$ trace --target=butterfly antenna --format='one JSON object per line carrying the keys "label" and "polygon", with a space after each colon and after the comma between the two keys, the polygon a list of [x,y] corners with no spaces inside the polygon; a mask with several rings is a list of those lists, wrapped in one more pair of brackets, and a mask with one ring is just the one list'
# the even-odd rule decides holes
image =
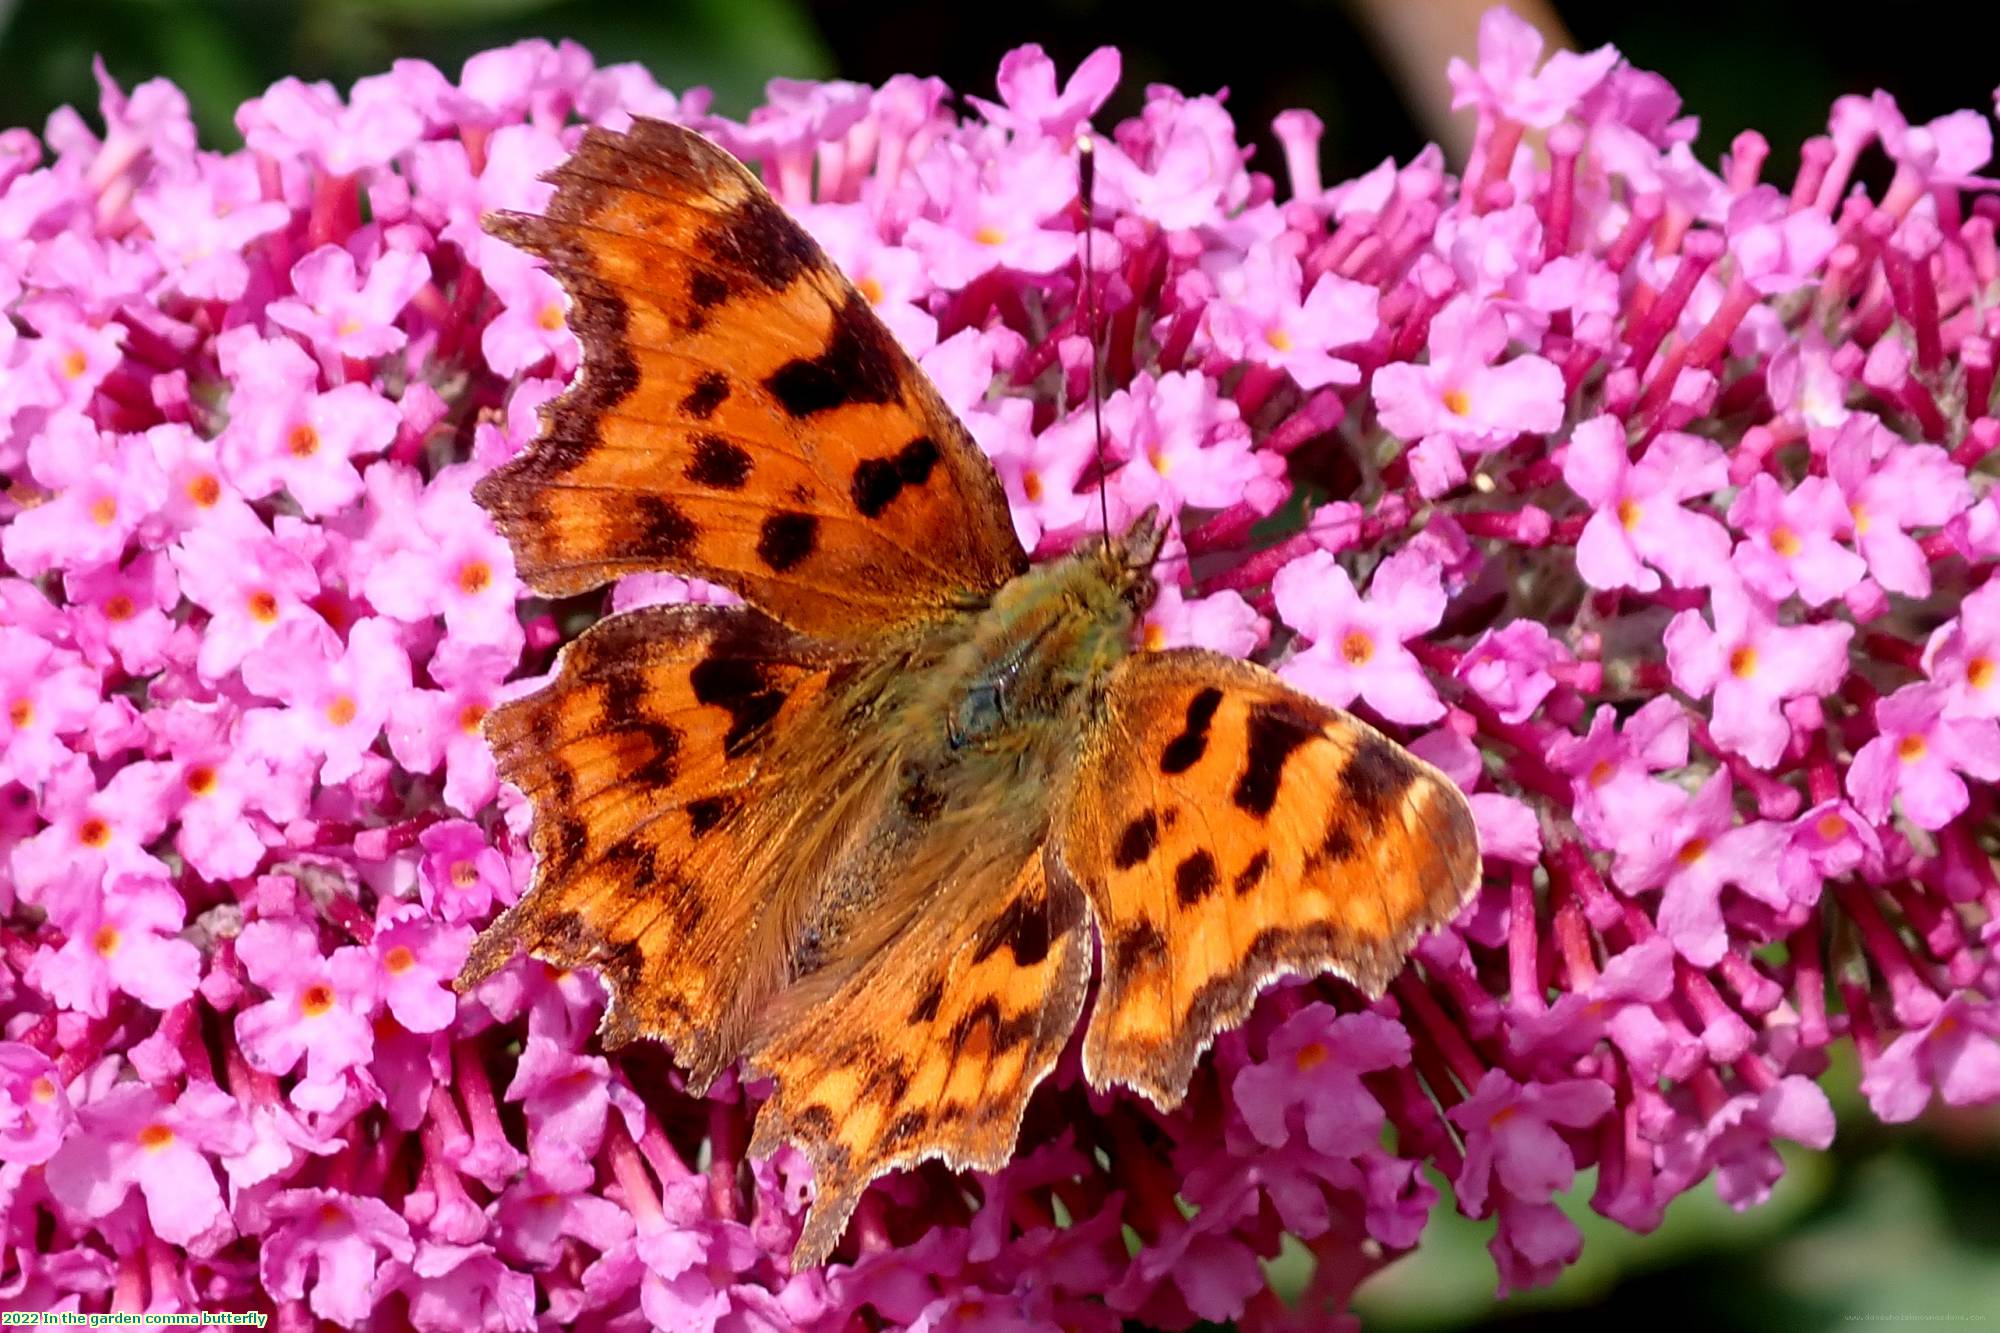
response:
{"label": "butterfly antenna", "polygon": [[1089,391],[1094,431],[1096,467],[1099,479],[1099,498],[1104,547],[1108,557],[1113,549],[1109,526],[1105,440],[1102,419],[1102,397],[1098,369],[1098,311],[1095,293],[1093,252],[1095,160],[1093,140],[1087,128],[1080,134],[1077,144],[1079,191],[1083,226],[1082,271],[1080,278],[1080,300],[1083,307],[1089,349],[1088,368]]}

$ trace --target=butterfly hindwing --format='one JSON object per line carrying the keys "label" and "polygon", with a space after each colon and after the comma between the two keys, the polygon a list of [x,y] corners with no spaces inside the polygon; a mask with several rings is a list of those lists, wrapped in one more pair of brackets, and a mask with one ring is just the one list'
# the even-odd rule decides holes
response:
{"label": "butterfly hindwing", "polygon": [[483,480],[477,493],[513,545],[523,578],[541,592],[569,595],[637,570],[664,570],[719,581],[789,626],[825,639],[855,643],[886,627],[963,608],[1026,567],[995,470],[863,298],[741,163],[701,137],[672,124],[640,119],[624,132],[588,129],[571,159],[546,176],[557,188],[544,216],[500,214],[488,222],[495,234],[543,258],[571,296],[570,320],[585,349],[581,378],[545,410],[542,434],[526,453]]}
{"label": "butterfly hindwing", "polygon": [[749,1059],[752,1070],[776,1077],[776,1090],[760,1114],[753,1151],[767,1151],[781,1142],[796,1142],[815,1162],[815,1199],[794,1258],[795,1268],[824,1262],[868,1183],[886,1172],[936,1156],[958,1169],[998,1170],[1011,1156],[1027,1101],[1065,1047],[1080,1014],[1091,958],[1085,904],[1072,885],[1048,883],[1040,854],[1032,854],[1009,879],[957,884],[866,965],[818,1003],[792,1007]]}
{"label": "butterfly hindwing", "polygon": [[1102,937],[1102,977],[1084,1046],[1085,1071],[1094,1087],[1120,1083],[1142,1091],[1164,1108],[1180,1101],[1196,1060],[1218,1032],[1242,1020],[1262,986],[1279,974],[1336,972],[1374,995],[1387,986],[1417,935],[1454,917],[1478,883],[1479,855],[1469,804],[1449,779],[1352,716],[1305,697],[1262,668],[1205,651],[1177,650],[1128,657],[1114,671],[1055,824],[1054,863],[1077,881],[1092,906]]}
{"label": "butterfly hindwing", "polygon": [[776,979],[740,976],[757,908],[736,877],[745,857],[739,816],[753,802],[770,802],[774,781],[760,764],[772,737],[820,702],[837,659],[826,649],[748,608],[673,606],[634,611],[601,621],[563,650],[552,683],[494,710],[484,724],[502,778],[518,787],[532,804],[536,878],[528,895],[489,926],[476,943],[460,985],[469,987],[522,949],[562,966],[598,967],[615,992],[604,1030],[608,1045],[642,1034],[665,1037],[701,1081],[738,1053],[727,1028],[741,993]]}

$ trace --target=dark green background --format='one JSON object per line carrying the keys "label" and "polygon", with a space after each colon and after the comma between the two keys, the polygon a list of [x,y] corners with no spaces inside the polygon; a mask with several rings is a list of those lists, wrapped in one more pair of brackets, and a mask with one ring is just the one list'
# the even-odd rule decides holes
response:
{"label": "dark green background", "polygon": [[[1422,137],[1349,11],[1334,3],[1221,4],[1210,18],[1160,0],[1016,0],[979,4],[772,0],[209,0],[0,0],[0,124],[40,127],[51,108],[69,101],[96,113],[89,59],[97,51],[124,84],[165,73],[187,88],[208,145],[234,144],[233,107],[285,73],[345,83],[405,55],[424,55],[453,75],[465,55],[526,36],[575,37],[604,61],[641,60],[669,87],[708,83],[722,112],[743,114],[772,74],[875,80],[903,71],[940,75],[959,91],[990,93],[997,58],[1021,41],[1039,41],[1067,66],[1104,41],[1124,48],[1127,80],[1113,113],[1132,111],[1145,83],[1163,80],[1197,92],[1227,86],[1245,135],[1267,144],[1270,116],[1289,105],[1309,106],[1326,120],[1329,181],[1417,148]],[[1857,1102],[1851,1069],[1830,1074],[1843,1135],[1831,1154],[1796,1154],[1772,1204],[1739,1216],[1720,1204],[1707,1184],[1676,1204],[1659,1234],[1637,1238],[1587,1212],[1588,1178],[1572,1195],[1587,1238],[1584,1261],[1552,1289],[1494,1306],[1489,1227],[1441,1209],[1421,1250],[1363,1290],[1369,1328],[1510,1327],[1598,1332],[1668,1315],[1689,1331],[1886,1329],[2000,1321],[2000,1122],[1991,1115],[1936,1116],[1916,1126],[1883,1130]],[[1774,143],[1768,178],[1788,181],[1801,139],[1820,129],[1833,96],[1885,87],[1916,121],[1967,105],[1990,111],[2000,51],[1976,5],[1910,4],[1864,8],[1700,1],[1667,5],[1557,5],[1581,45],[1612,41],[1638,64],[1667,74],[1705,125],[1699,151],[1712,159],[1744,127],[1760,128]],[[1298,1280],[1289,1256],[1277,1265],[1281,1286]]]}

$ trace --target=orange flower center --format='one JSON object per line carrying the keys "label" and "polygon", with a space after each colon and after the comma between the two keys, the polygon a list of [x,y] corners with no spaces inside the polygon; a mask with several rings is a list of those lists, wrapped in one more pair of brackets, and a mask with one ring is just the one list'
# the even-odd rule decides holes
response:
{"label": "orange flower center", "polygon": [[1324,1063],[1330,1054],[1324,1044],[1314,1041],[1300,1048],[1295,1056],[1295,1067],[1302,1072],[1309,1071]]}
{"label": "orange flower center", "polygon": [[1904,736],[1897,744],[1897,753],[1900,759],[1906,763],[1915,762],[1925,757],[1928,750],[1927,742],[1922,735],[1913,734]]}
{"label": "orange flower center", "polygon": [[1709,841],[1702,837],[1695,837],[1684,844],[1676,854],[1676,861],[1683,866],[1692,866],[1705,856],[1709,848]]}
{"label": "orange flower center", "polygon": [[111,496],[100,496],[90,504],[89,513],[92,521],[100,527],[108,526],[116,520],[118,511],[116,499]]}
{"label": "orange flower center", "polygon": [[1148,622],[1143,632],[1143,645],[1145,650],[1151,652],[1161,651],[1166,646],[1166,632],[1163,626],[1157,622]]}
{"label": "orange flower center", "polygon": [[1845,838],[1851,829],[1848,823],[1839,813],[1829,812],[1818,820],[1815,826],[1817,833],[1822,839],[1830,842]]}
{"label": "orange flower center", "polygon": [[190,501],[201,508],[211,507],[219,501],[221,490],[219,481],[213,474],[204,472],[194,476],[186,483],[185,493]]}
{"label": "orange flower center", "polygon": [[1850,513],[1854,528],[1857,535],[1867,535],[1872,525],[1872,518],[1864,506],[1858,503],[1850,505]]}
{"label": "orange flower center", "polygon": [[57,1093],[56,1085],[46,1076],[38,1076],[31,1086],[31,1094],[36,1101],[46,1103],[54,1100]]}
{"label": "orange flower center", "polygon": [[450,878],[455,887],[468,890],[478,882],[478,869],[472,860],[460,860],[453,863],[450,869]]}
{"label": "orange flower center", "polygon": [[14,728],[19,729],[27,727],[33,720],[35,713],[33,702],[25,697],[14,700],[10,705],[8,711],[9,720]]}
{"label": "orange flower center", "polygon": [[275,595],[268,590],[259,589],[250,593],[246,601],[246,607],[251,617],[261,623],[268,624],[275,622],[279,614],[279,606]]}
{"label": "orange flower center", "polygon": [[198,764],[188,769],[184,777],[184,784],[187,791],[196,797],[204,797],[212,793],[217,785],[217,772],[212,766],[205,764]]}
{"label": "orange flower center", "polygon": [[1281,352],[1287,352],[1293,348],[1294,344],[1292,337],[1287,330],[1281,327],[1273,327],[1265,332],[1265,340],[1272,349]]}
{"label": "orange flower center", "polygon": [[325,705],[323,712],[328,722],[337,727],[344,727],[354,720],[358,712],[356,701],[350,695],[342,694],[336,696]]}
{"label": "orange flower center", "polygon": [[1607,759],[1601,759],[1592,766],[1587,776],[1588,784],[1593,788],[1602,786],[1612,777],[1616,770],[1612,762]]}
{"label": "orange flower center", "polygon": [[978,243],[988,246],[998,246],[1006,240],[1006,234],[998,228],[990,225],[980,227],[974,234],[974,238]]}
{"label": "orange flower center", "polygon": [[489,710],[484,704],[475,702],[465,705],[459,716],[459,727],[465,734],[477,734]]}
{"label": "orange flower center", "polygon": [[1039,502],[1044,493],[1044,483],[1037,472],[1029,471],[1023,475],[1023,493],[1030,502]]}
{"label": "orange flower center", "polygon": [[1455,416],[1463,417],[1468,414],[1470,406],[1469,396],[1463,389],[1455,388],[1445,391],[1440,398],[1446,409]]}
{"label": "orange flower center", "polygon": [[1621,526],[1628,532],[1635,531],[1641,520],[1643,513],[1642,507],[1634,500],[1627,498],[1619,501],[1616,512]]}
{"label": "orange flower center", "polygon": [[78,827],[78,839],[84,845],[94,848],[102,848],[109,843],[111,831],[109,825],[101,818],[93,816],[83,821]]}
{"label": "orange flower center", "polygon": [[456,581],[461,591],[467,595],[478,595],[490,585],[492,576],[491,568],[484,560],[469,560],[458,569]]}
{"label": "orange flower center", "polygon": [[333,1007],[336,999],[335,993],[330,985],[324,982],[316,982],[306,988],[300,995],[300,1008],[303,1016],[316,1018],[323,1015]]}
{"label": "orange flower center", "polygon": [[88,359],[82,350],[73,348],[66,353],[61,363],[61,369],[64,376],[74,381],[84,375],[88,368]]}
{"label": "orange flower center", "polygon": [[536,321],[543,330],[552,332],[561,328],[564,323],[564,313],[559,303],[552,302],[541,308]]}
{"label": "orange flower center", "polygon": [[302,422],[291,430],[287,440],[287,449],[295,458],[309,458],[318,451],[320,444],[319,435],[313,424]]}
{"label": "orange flower center", "polygon": [[870,274],[859,279],[856,284],[858,290],[871,305],[879,305],[885,298],[886,292],[879,280]]}
{"label": "orange flower center", "polygon": [[320,1223],[324,1226],[331,1226],[338,1225],[347,1221],[347,1213],[337,1205],[330,1201],[321,1205],[318,1216]]}
{"label": "orange flower center", "polygon": [[1786,526],[1780,525],[1772,530],[1770,537],[1771,548],[1778,554],[1787,558],[1795,557],[1802,548],[1802,543],[1795,533]]}
{"label": "orange flower center", "polygon": [[138,1132],[137,1141],[140,1145],[150,1151],[156,1152],[173,1144],[176,1137],[172,1129],[158,1122],[154,1122],[147,1125]]}
{"label": "orange flower center", "polygon": [[1747,645],[1740,645],[1731,651],[1728,664],[1731,674],[1740,679],[1747,679],[1755,674],[1758,664],[1758,655],[1754,647]]}
{"label": "orange flower center", "polygon": [[116,953],[121,942],[120,932],[114,927],[108,925],[99,927],[92,939],[93,948],[100,957],[109,958]]}
{"label": "orange flower center", "polygon": [[406,946],[400,945],[394,947],[384,956],[383,963],[385,971],[392,975],[398,975],[410,969],[415,963],[414,953]]}
{"label": "orange flower center", "polygon": [[1983,691],[1991,686],[2000,670],[1992,659],[1985,657],[1974,657],[1966,666],[1966,680],[1972,688]]}
{"label": "orange flower center", "polygon": [[114,622],[122,622],[131,618],[135,612],[135,605],[130,597],[122,593],[114,595],[106,601],[103,609],[106,618]]}
{"label": "orange flower center", "polygon": [[1361,667],[1370,661],[1376,649],[1371,636],[1362,630],[1351,630],[1342,639],[1340,649],[1342,657],[1350,666]]}

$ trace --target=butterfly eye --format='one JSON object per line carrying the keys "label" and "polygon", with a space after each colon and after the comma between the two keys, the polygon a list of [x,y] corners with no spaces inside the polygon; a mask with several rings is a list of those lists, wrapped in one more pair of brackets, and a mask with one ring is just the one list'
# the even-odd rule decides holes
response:
{"label": "butterfly eye", "polygon": [[954,711],[947,730],[949,744],[954,751],[990,734],[1005,722],[1006,714],[1003,689],[999,682],[988,680],[975,683],[969,688]]}

